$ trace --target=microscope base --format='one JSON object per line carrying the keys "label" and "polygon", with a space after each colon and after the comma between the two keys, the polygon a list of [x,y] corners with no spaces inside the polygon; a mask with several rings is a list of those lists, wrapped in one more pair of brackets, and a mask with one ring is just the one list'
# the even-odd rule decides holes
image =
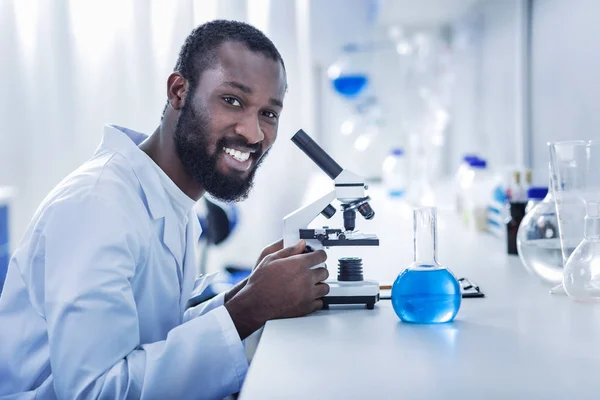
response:
{"label": "microscope base", "polygon": [[374,309],[375,303],[379,301],[379,284],[374,281],[342,282],[337,281],[328,281],[330,288],[330,293],[323,298],[323,309],[329,309],[329,305],[342,304],[365,304],[368,309]]}

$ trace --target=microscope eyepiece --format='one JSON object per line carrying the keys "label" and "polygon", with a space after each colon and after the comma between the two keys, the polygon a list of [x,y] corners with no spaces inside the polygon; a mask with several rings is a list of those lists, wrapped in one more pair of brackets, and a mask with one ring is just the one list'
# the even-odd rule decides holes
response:
{"label": "microscope eyepiece", "polygon": [[341,166],[328,154],[307,134],[301,129],[291,138],[291,139],[304,153],[332,179],[335,179],[343,170]]}

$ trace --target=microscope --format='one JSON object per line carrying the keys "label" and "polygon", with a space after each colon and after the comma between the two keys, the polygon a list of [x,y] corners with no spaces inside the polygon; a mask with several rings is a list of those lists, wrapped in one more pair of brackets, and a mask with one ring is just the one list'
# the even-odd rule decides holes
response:
{"label": "microscope", "polygon": [[[312,251],[335,246],[379,246],[379,240],[375,234],[365,234],[355,230],[357,211],[367,220],[374,218],[374,212],[369,204],[370,197],[365,194],[367,187],[361,177],[341,167],[314,141],[303,130],[299,130],[291,139],[302,151],[334,181],[334,189],[317,200],[287,215],[284,219],[284,247],[293,246],[300,240],[305,239],[307,246],[305,251]],[[330,292],[323,300],[323,308],[328,309],[331,304],[364,304],[369,309],[373,309],[375,304],[379,299],[379,282],[363,280],[362,259],[355,257],[345,257],[339,259],[337,280],[329,280]],[[331,229],[327,226],[320,229],[309,229],[308,225],[320,214],[329,219],[336,213],[336,208],[330,203],[336,199],[340,202],[343,215],[344,229]],[[323,263],[312,268],[325,267]]]}

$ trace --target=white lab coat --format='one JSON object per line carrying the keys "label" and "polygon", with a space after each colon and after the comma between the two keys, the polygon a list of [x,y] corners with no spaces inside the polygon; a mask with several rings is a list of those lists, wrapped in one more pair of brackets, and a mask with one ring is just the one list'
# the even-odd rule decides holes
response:
{"label": "white lab coat", "polygon": [[122,128],[107,125],[102,142],[94,157],[60,183],[41,204],[10,263],[0,303],[0,394],[20,399],[77,399],[81,398],[124,399],[205,399],[220,398],[239,391],[248,367],[242,343],[220,295],[207,304],[185,311],[185,306],[194,285],[196,267],[194,249],[200,233],[200,225],[192,210],[194,201],[185,195],[148,156],[136,146],[147,136]]}

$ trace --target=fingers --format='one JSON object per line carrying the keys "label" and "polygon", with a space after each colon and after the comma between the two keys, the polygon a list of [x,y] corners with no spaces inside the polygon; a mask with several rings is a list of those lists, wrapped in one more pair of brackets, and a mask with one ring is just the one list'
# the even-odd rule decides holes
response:
{"label": "fingers", "polygon": [[265,256],[274,253],[283,249],[283,239],[280,239],[279,241],[272,243],[266,247],[263,251],[263,256]]}
{"label": "fingers", "polygon": [[315,285],[315,296],[319,299],[326,296],[330,291],[330,288],[328,284],[324,283],[319,283]]}
{"label": "fingers", "polygon": [[315,312],[322,309],[323,307],[323,300],[319,299],[313,300],[311,307],[312,311],[310,312]]}
{"label": "fingers", "polygon": [[312,272],[313,282],[316,283],[324,281],[329,277],[329,271],[325,268],[321,267],[315,269],[310,272]]}
{"label": "fingers", "polygon": [[283,249],[283,239],[280,239],[279,241],[272,243],[268,246],[264,248],[259,257],[256,263],[255,268],[268,256],[274,253]]}
{"label": "fingers", "polygon": [[307,267],[310,268],[319,264],[324,263],[327,259],[327,253],[323,250],[319,250],[312,252],[298,255],[294,255],[293,258],[301,261],[302,264]]}
{"label": "fingers", "polygon": [[296,245],[284,248],[271,254],[270,256],[272,260],[286,258],[296,255],[301,254],[307,244],[304,240],[300,240]]}

